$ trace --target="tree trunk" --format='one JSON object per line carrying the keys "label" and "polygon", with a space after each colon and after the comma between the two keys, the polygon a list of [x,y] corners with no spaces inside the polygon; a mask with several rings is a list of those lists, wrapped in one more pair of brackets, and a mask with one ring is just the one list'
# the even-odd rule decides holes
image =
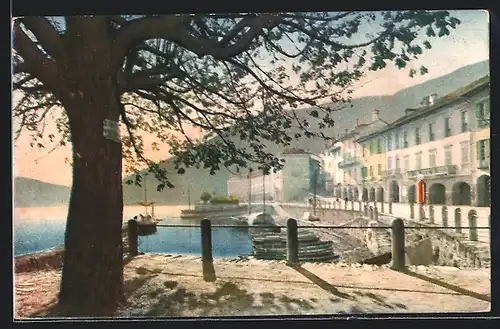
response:
{"label": "tree trunk", "polygon": [[65,236],[65,254],[59,298],[59,305],[74,310],[78,310],[78,315],[96,315],[96,311],[114,309],[123,299],[123,254],[121,237],[123,213],[122,182],[122,152],[120,143],[106,139],[103,135],[103,119],[119,121],[119,95],[111,77],[97,80],[93,77],[84,86],[80,85],[70,104],[64,104],[69,118],[73,148],[73,180]]}

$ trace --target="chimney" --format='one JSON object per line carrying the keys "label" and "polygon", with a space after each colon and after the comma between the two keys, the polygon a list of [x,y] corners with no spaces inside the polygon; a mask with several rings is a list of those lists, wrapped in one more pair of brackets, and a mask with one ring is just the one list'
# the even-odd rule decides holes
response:
{"label": "chimney", "polygon": [[379,119],[379,110],[375,109],[373,109],[372,112],[372,122],[378,121]]}
{"label": "chimney", "polygon": [[435,93],[431,94],[428,98],[428,105],[433,105],[438,96],[438,94]]}

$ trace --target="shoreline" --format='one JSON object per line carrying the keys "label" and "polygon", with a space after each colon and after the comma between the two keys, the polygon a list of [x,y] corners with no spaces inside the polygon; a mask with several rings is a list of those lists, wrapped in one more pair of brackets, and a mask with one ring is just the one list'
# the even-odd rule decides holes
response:
{"label": "shoreline", "polygon": [[[410,266],[407,273],[396,272],[385,266],[338,263],[334,264],[305,263],[296,268],[290,267],[283,261],[268,261],[255,259],[235,260],[213,259],[216,281],[204,281],[201,258],[196,256],[148,255],[132,257],[124,266],[124,277],[127,302],[112,315],[117,318],[166,316],[171,317],[186,316],[191,317],[245,315],[304,315],[400,313],[471,312],[484,312],[489,309],[491,296],[490,273],[485,269],[462,269],[440,266]],[[15,319],[50,316],[44,310],[56,304],[61,274],[61,269],[16,274],[15,285]]]}

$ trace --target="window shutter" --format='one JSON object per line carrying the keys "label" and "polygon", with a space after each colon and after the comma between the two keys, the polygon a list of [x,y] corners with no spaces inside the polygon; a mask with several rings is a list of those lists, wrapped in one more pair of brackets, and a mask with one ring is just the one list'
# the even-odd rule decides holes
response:
{"label": "window shutter", "polygon": [[485,146],[484,144],[485,149],[484,152],[485,156],[483,157],[488,158],[490,158],[490,139],[488,139],[484,141],[485,143],[484,142]]}
{"label": "window shutter", "polygon": [[480,149],[481,145],[480,143],[482,142],[478,141],[480,142],[476,142],[476,155],[478,160],[480,160]]}
{"label": "window shutter", "polygon": [[476,109],[475,114],[476,112],[476,118],[478,122],[478,126],[482,125],[481,124],[480,120],[482,119],[481,116],[480,110],[481,108],[481,103],[477,103],[476,105]]}
{"label": "window shutter", "polygon": [[489,99],[485,101],[484,104],[485,112],[485,116],[488,117],[490,113],[490,101]]}

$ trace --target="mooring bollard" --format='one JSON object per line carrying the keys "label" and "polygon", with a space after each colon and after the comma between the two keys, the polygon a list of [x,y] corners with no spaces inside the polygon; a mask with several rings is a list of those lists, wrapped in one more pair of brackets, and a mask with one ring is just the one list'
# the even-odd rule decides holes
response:
{"label": "mooring bollard", "polygon": [[290,217],[287,221],[287,238],[286,242],[287,248],[287,264],[292,266],[299,264],[298,249],[298,234],[297,221]]}
{"label": "mooring bollard", "polygon": [[374,218],[374,213],[373,208],[371,205],[369,208],[369,218],[372,219]]}
{"label": "mooring bollard", "polygon": [[441,211],[442,215],[442,223],[443,227],[448,227],[448,211],[446,206],[443,206]]}
{"label": "mooring bollard", "polygon": [[462,233],[461,224],[461,210],[460,208],[456,208],[454,212],[454,216],[455,232],[458,233]]}
{"label": "mooring bollard", "polygon": [[200,226],[201,228],[201,236],[202,258],[202,266],[203,276],[205,281],[215,281],[215,274],[213,266],[212,246],[211,229],[211,221],[208,219],[203,219]]}
{"label": "mooring bollard", "polygon": [[133,219],[128,221],[128,241],[129,247],[128,245],[129,251],[129,255],[132,256],[137,256],[138,254],[138,224],[136,220]]}
{"label": "mooring bollard", "polygon": [[392,202],[389,202],[388,204],[389,214],[392,214]]}
{"label": "mooring bollard", "polygon": [[392,260],[391,269],[398,271],[404,271],[406,266],[405,265],[405,238],[404,223],[402,219],[396,217],[392,223],[391,233],[392,237]]}
{"label": "mooring bollard", "polygon": [[469,230],[469,240],[472,241],[478,241],[477,226],[477,212],[473,209],[468,212]]}
{"label": "mooring bollard", "polygon": [[431,224],[434,224],[435,222],[434,207],[433,205],[429,205],[429,220]]}
{"label": "mooring bollard", "polygon": [[376,206],[374,209],[374,220],[377,221],[378,221],[378,210]]}
{"label": "mooring bollard", "polygon": [[419,220],[422,221],[425,219],[424,207],[423,204],[420,203],[418,206],[419,212]]}

